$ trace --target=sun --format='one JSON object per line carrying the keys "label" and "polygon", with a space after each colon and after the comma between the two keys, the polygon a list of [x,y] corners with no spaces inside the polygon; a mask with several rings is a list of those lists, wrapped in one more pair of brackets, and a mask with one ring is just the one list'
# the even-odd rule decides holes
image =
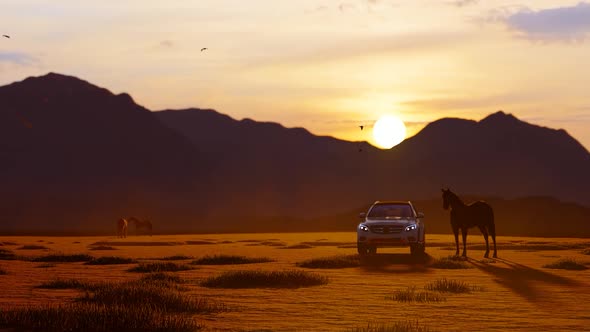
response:
{"label": "sun", "polygon": [[403,121],[399,117],[391,115],[383,115],[376,121],[373,127],[373,136],[376,142],[380,148],[385,149],[389,149],[398,144],[402,142],[406,137],[406,127]]}

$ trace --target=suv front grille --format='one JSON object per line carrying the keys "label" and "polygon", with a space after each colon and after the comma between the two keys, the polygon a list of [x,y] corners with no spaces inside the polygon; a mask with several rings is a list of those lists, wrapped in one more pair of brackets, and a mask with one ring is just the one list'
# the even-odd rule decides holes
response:
{"label": "suv front grille", "polygon": [[404,228],[404,226],[400,225],[370,225],[372,226],[368,226],[371,231],[371,232],[375,233],[386,234],[396,234],[401,232]]}

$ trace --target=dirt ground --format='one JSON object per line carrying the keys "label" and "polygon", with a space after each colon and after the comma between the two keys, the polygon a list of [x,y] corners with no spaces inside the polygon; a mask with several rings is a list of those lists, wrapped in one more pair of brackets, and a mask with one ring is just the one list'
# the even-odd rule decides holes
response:
{"label": "dirt ground", "polygon": [[[240,265],[217,265],[195,266],[194,270],[175,272],[188,280],[191,294],[214,299],[236,310],[196,318],[208,330],[235,331],[265,330],[274,331],[340,331],[373,323],[390,323],[398,321],[416,321],[434,331],[590,331],[590,269],[578,271],[546,268],[542,266],[569,257],[590,268],[590,256],[582,253],[584,248],[590,248],[590,239],[498,237],[499,259],[483,259],[483,237],[471,235],[467,241],[476,248],[468,249],[467,269],[439,269],[430,265],[433,260],[454,254],[453,238],[449,235],[429,235],[427,239],[428,262],[410,257],[409,248],[380,249],[371,264],[348,268],[322,269],[304,269],[329,277],[328,285],[293,289],[256,288],[252,289],[212,289],[199,286],[200,280],[230,270],[284,270],[303,269],[295,263],[314,258],[356,254],[355,233],[340,233],[213,234],[209,235],[132,236],[122,239],[114,237],[46,237],[0,236],[1,248],[10,250],[22,257],[32,257],[55,253],[86,253],[96,257],[115,256],[149,260],[175,255],[198,257],[221,254],[272,258],[274,262]],[[58,278],[72,278],[95,281],[139,279],[140,274],[125,271],[135,264],[91,266],[80,263],[41,263],[21,260],[0,260],[0,267],[8,273],[0,276],[0,308],[61,303],[73,300],[79,292],[71,290],[47,290],[35,288],[38,284]],[[394,292],[412,286],[420,290],[427,284],[441,278],[456,280],[484,288],[480,291],[464,294],[446,295],[446,302],[424,303],[403,303],[390,299]],[[313,247],[305,249],[288,249],[284,247],[305,242]],[[89,250],[98,244],[111,246],[117,250]],[[17,249],[24,245],[40,245],[48,249]]]}

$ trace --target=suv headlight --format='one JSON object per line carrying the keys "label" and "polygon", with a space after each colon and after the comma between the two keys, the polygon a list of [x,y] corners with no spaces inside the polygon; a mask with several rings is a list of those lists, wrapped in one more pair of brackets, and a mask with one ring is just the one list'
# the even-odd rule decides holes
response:
{"label": "suv headlight", "polygon": [[412,225],[407,226],[405,229],[406,232],[414,230],[418,227],[417,226],[416,224],[412,224]]}
{"label": "suv headlight", "polygon": [[365,224],[360,224],[358,227],[359,230],[366,232],[370,231],[369,230],[368,226],[364,225]]}

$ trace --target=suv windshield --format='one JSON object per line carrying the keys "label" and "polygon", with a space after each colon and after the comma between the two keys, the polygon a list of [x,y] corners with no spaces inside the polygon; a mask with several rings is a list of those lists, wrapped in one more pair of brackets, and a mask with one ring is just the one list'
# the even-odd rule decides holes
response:
{"label": "suv windshield", "polygon": [[373,206],[369,212],[368,217],[373,219],[402,218],[407,218],[414,217],[414,214],[410,205],[404,204],[378,204]]}

